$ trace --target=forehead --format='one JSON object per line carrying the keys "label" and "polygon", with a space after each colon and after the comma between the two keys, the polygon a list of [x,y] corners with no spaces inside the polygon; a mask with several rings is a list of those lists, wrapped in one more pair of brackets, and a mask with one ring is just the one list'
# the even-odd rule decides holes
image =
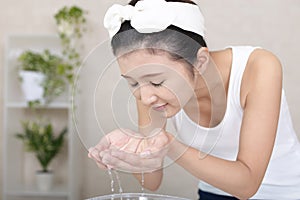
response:
{"label": "forehead", "polygon": [[129,74],[133,73],[136,74],[136,73],[145,75],[149,73],[163,73],[171,70],[172,71],[182,72],[182,70],[185,70],[187,64],[184,63],[180,61],[172,60],[169,54],[165,52],[161,52],[153,54],[146,50],[137,50],[118,57],[117,60],[120,68],[121,74]]}

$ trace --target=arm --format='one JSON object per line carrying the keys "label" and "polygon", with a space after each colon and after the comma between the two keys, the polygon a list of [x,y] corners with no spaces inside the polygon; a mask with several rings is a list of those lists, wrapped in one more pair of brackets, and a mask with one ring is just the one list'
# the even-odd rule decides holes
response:
{"label": "arm", "polygon": [[[243,91],[246,95],[244,107],[244,114],[240,134],[240,139],[239,152],[236,161],[229,161],[208,155],[203,159],[199,159],[199,151],[190,147],[176,162],[196,177],[222,190],[242,199],[247,199],[254,195],[257,191],[261,183],[270,159],[275,139],[279,115],[282,85],[282,75],[281,66],[277,58],[270,53],[263,50],[257,50],[251,55],[252,59],[248,62],[247,76],[244,81],[249,87]],[[176,154],[181,152],[184,145],[178,142],[172,142],[169,154],[170,157],[176,158]]]}
{"label": "arm", "polygon": [[[143,118],[139,121],[141,126],[140,132],[137,133],[128,129],[118,129],[114,130],[101,139],[99,143],[94,147],[90,148],[88,156],[94,160],[95,160],[98,166],[103,169],[110,168],[123,171],[132,172],[142,184],[140,172],[144,172],[144,187],[151,190],[156,190],[159,186],[161,182],[163,161],[167,153],[169,140],[168,136],[162,127],[157,125],[164,124],[166,118],[158,118],[159,114],[155,117],[151,116],[153,120],[150,120],[150,115],[147,115],[149,110],[147,107],[147,112],[143,112],[140,116],[148,117],[149,118]],[[151,131],[156,128],[155,132]],[[141,124],[141,123],[145,122],[145,124]]]}
{"label": "arm", "polygon": [[[139,119],[138,117],[139,128],[139,132],[143,134],[144,135],[149,135],[149,133],[151,133],[153,129],[157,128],[161,128],[165,129],[166,121],[166,119],[159,116],[160,115],[153,116],[157,113],[153,112],[152,114],[150,108],[143,105],[141,101],[137,100],[137,107],[138,113]],[[144,187],[148,189],[153,191],[158,189],[161,183],[163,175],[163,170],[162,168],[150,173],[144,173]],[[134,173],[134,175],[140,183],[141,185],[142,183],[142,175],[139,173]]]}

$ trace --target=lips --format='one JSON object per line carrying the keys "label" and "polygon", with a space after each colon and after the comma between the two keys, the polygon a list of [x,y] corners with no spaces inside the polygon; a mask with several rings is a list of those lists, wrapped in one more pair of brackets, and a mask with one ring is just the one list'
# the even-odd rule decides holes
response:
{"label": "lips", "polygon": [[164,111],[166,109],[167,103],[166,104],[156,105],[152,106],[153,109],[157,111]]}

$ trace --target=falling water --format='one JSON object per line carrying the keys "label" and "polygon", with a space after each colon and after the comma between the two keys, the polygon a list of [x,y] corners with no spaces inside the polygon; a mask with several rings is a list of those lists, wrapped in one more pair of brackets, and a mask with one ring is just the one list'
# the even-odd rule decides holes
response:
{"label": "falling water", "polygon": [[139,200],[147,200],[148,198],[143,195],[145,195],[144,188],[145,179],[144,176],[144,172],[142,172],[141,175],[141,187],[142,193],[140,197],[139,196]]}
{"label": "falling water", "polygon": [[121,182],[118,172],[114,170],[114,172],[118,185],[119,189],[120,199],[122,200],[122,196],[123,190],[121,184]]}
{"label": "falling water", "polygon": [[[121,181],[119,175],[117,171],[112,169],[108,169],[108,173],[111,180],[111,191],[112,193],[111,200],[114,200],[115,189],[114,184],[115,184],[115,180],[116,178],[117,185],[118,183],[119,191],[119,195],[121,200],[123,199],[122,196],[123,190],[121,185]],[[115,174],[115,178],[114,177]]]}
{"label": "falling water", "polygon": [[144,181],[145,183],[144,176],[144,172],[142,172],[141,175],[141,185],[142,195],[144,195]]}
{"label": "falling water", "polygon": [[111,191],[112,193],[111,200],[114,200],[114,180],[113,176],[112,171],[111,169],[108,169],[108,173],[111,180]]}

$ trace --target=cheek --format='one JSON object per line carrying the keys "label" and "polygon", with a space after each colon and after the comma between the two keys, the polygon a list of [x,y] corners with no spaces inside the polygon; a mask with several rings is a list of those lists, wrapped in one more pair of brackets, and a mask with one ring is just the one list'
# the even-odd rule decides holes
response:
{"label": "cheek", "polygon": [[191,99],[194,94],[194,90],[188,82],[184,81],[177,81],[170,84],[167,86],[169,95],[170,97],[171,95],[174,102],[175,100],[177,105],[178,103],[181,108],[185,106],[187,102]]}
{"label": "cheek", "polygon": [[174,105],[179,104],[179,102],[176,94],[169,89],[168,88],[164,88],[164,91],[161,93],[160,98],[167,102],[168,103]]}
{"label": "cheek", "polygon": [[140,96],[138,92],[137,91],[133,92],[135,91],[132,91],[133,96],[138,99],[140,98]]}
{"label": "cheek", "polygon": [[130,88],[130,90],[133,95],[136,99],[141,99],[140,94],[140,90],[137,88]]}

